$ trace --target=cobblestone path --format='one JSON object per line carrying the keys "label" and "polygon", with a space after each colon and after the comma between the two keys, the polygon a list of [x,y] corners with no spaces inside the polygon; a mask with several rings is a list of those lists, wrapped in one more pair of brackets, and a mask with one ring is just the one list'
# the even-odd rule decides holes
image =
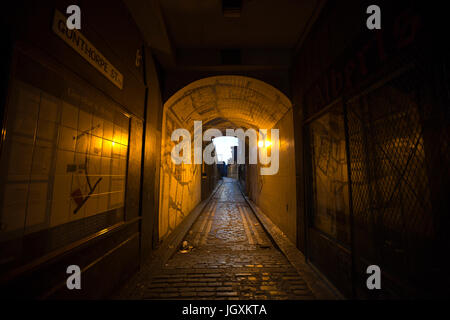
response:
{"label": "cobblestone path", "polygon": [[193,248],[190,252],[186,253],[177,252],[168,260],[163,269],[153,274],[149,274],[143,269],[119,295],[119,299],[281,299],[315,299],[304,281],[285,257],[272,243],[270,239],[243,198],[235,180],[225,178],[224,182],[190,230],[185,238]]}

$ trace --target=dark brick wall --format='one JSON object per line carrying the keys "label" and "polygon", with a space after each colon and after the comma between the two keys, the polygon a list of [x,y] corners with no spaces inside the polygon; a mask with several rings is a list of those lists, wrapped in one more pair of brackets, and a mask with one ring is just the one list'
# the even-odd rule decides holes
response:
{"label": "dark brick wall", "polygon": [[204,200],[208,198],[209,197],[216,186],[221,177],[219,171],[218,167],[215,165],[207,165],[205,164],[202,170],[202,181],[201,190],[202,194],[201,199]]}

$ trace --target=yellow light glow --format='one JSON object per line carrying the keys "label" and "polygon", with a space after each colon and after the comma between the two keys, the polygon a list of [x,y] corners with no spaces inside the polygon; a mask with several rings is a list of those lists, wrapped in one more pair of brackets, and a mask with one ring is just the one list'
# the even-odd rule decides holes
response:
{"label": "yellow light glow", "polygon": [[270,140],[266,140],[265,142],[265,146],[266,148],[272,145],[272,142]]}
{"label": "yellow light glow", "polygon": [[258,143],[258,147],[262,148],[264,145],[264,141],[259,141]]}
{"label": "yellow light glow", "polygon": [[115,144],[114,140],[112,143],[112,146],[116,145]]}

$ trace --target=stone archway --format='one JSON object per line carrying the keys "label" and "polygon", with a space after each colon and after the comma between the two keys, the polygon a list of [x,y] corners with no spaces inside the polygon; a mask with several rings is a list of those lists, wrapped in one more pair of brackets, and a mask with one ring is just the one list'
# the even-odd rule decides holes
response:
{"label": "stone archway", "polygon": [[204,130],[210,128],[216,128],[222,131],[227,128],[233,129],[240,128],[244,129],[252,128],[257,129],[261,128],[270,129],[282,119],[292,108],[291,102],[282,92],[270,85],[260,80],[243,76],[228,75],[209,77],[191,83],[171,96],[164,105],[162,131],[160,189],[159,228],[159,238],[164,239],[195,207],[201,200],[201,171],[198,165],[188,164],[174,165],[171,160],[170,154],[174,144],[170,139],[173,129],[184,128],[193,133],[194,127],[194,121],[202,121]]}

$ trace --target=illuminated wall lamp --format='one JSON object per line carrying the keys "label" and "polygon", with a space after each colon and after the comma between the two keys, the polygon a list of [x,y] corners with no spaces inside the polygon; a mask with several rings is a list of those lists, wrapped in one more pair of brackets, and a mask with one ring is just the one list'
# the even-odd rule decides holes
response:
{"label": "illuminated wall lamp", "polygon": [[260,140],[258,143],[258,147],[261,148],[265,147],[266,148],[272,145],[272,142],[269,140],[264,140],[266,141]]}

